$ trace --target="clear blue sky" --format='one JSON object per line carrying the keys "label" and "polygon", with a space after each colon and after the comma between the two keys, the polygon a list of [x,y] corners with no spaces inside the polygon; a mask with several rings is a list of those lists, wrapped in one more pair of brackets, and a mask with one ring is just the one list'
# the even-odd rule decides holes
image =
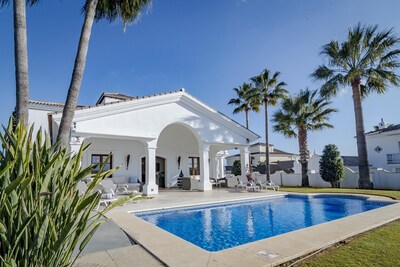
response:
{"label": "clear blue sky", "polygon": [[[191,94],[213,107],[244,124],[244,114],[232,115],[233,107],[226,104],[234,95],[232,89],[258,74],[265,68],[281,72],[290,92],[295,93],[302,88],[319,88],[308,75],[323,61],[319,55],[321,46],[333,39],[342,41],[348,28],[358,22],[369,24],[379,24],[381,29],[394,28],[400,35],[400,1],[396,0],[306,0],[269,1],[265,0],[174,0],[168,1],[154,0],[151,10],[143,15],[139,22],[128,27],[124,34],[122,22],[97,22],[93,28],[86,68],[78,104],[86,105],[94,104],[103,91],[124,93],[130,95],[146,95],[174,90],[184,87]],[[64,102],[70,79],[83,17],[80,12],[83,1],[63,1],[42,0],[40,4],[27,10],[30,85],[31,99]],[[334,100],[334,106],[340,110],[330,119],[335,128],[309,135],[309,150],[320,152],[327,143],[336,143],[343,155],[356,155],[354,116],[351,95],[348,87],[342,95]],[[12,9],[11,5],[0,11],[0,123],[5,125],[15,105],[15,95]],[[400,123],[398,103],[400,99],[400,88],[390,88],[386,95],[371,95],[364,103],[365,128],[368,132],[381,118],[390,123]],[[297,140],[288,139],[270,130],[270,142],[280,149],[292,152],[298,152]],[[259,114],[250,113],[250,128],[264,137],[263,112]]]}

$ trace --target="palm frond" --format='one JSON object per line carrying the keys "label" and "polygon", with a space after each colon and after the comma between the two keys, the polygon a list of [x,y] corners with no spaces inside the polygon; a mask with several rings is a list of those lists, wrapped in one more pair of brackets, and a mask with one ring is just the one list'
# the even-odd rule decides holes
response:
{"label": "palm frond", "polygon": [[330,128],[333,126],[325,122],[329,119],[329,115],[338,111],[335,109],[328,106],[332,103],[324,97],[320,97],[317,90],[311,90],[307,89],[302,90],[296,95],[289,97],[283,101],[280,109],[273,114],[274,130],[275,131],[283,133],[285,137],[297,137],[295,130],[298,129],[321,130],[324,128]]}
{"label": "palm frond", "polygon": [[[99,0],[96,9],[95,20],[97,21],[102,19],[106,19],[111,22],[117,19],[117,18],[121,18],[123,22],[125,28],[127,23],[135,22],[140,18],[142,9],[146,8],[150,9],[152,1],[150,0]],[[86,11],[89,5],[89,0],[87,0],[83,8],[83,12],[87,12]]]}
{"label": "palm frond", "polygon": [[321,55],[323,55],[326,63],[319,66],[311,75],[316,80],[322,80],[325,82],[320,89],[321,95],[328,96],[333,96],[337,94],[339,89],[344,86],[360,85],[362,90],[361,92],[364,98],[373,92],[382,93],[386,92],[389,85],[399,86],[400,80],[395,71],[400,65],[400,47],[400,38],[394,33],[392,29],[382,31],[378,31],[378,25],[368,26],[359,23],[354,27],[349,29],[346,40],[339,44],[339,41],[331,41],[322,47]]}

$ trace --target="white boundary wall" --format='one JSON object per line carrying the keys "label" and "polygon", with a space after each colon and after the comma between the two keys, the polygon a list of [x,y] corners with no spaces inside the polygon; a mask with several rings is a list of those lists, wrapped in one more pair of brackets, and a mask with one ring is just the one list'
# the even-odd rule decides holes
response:
{"label": "white boundary wall", "polygon": [[[373,181],[375,189],[385,189],[400,190],[400,173],[388,172],[388,171],[372,169],[371,172],[372,181]],[[296,173],[288,174],[284,172],[277,172],[271,175],[271,179],[276,185],[285,186],[301,186],[301,173]],[[345,166],[345,176],[341,184],[341,188],[358,188],[358,184],[359,174],[350,169]],[[314,174],[308,174],[310,186],[315,187],[331,187],[331,184],[322,180],[319,173]]]}

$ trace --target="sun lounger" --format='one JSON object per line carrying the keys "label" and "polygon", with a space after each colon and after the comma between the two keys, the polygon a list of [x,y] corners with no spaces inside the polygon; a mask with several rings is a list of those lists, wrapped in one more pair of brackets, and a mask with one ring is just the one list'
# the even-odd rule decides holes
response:
{"label": "sun lounger", "polygon": [[255,192],[256,191],[260,191],[260,187],[257,185],[253,183],[243,183],[243,182],[239,180],[237,187],[238,191],[239,189],[243,192],[244,191],[248,192],[246,191],[251,191]]}
{"label": "sun lounger", "polygon": [[102,203],[103,204],[106,206],[107,206],[118,199],[116,198],[115,197],[115,193],[113,189],[109,187],[107,188],[106,188],[101,184],[94,186],[93,192],[98,192],[101,194],[101,198],[96,208],[97,211]]}
{"label": "sun lounger", "polygon": [[265,189],[265,190],[269,189],[273,189],[275,191],[279,191],[279,186],[275,184],[272,182],[267,182],[263,183],[259,181],[256,183],[259,187],[260,186],[261,189]]}
{"label": "sun lounger", "polygon": [[127,185],[119,185],[116,189],[116,194],[129,195],[133,194],[137,194],[139,191],[139,186],[133,185],[129,185],[129,184]]}

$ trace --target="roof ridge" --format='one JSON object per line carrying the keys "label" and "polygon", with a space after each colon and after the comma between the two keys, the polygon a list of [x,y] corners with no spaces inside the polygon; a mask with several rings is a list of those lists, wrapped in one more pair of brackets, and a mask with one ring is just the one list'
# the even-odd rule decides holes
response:
{"label": "roof ridge", "polygon": [[[64,103],[58,102],[49,101],[35,100],[31,99],[30,98],[29,103],[42,105],[51,106],[58,106],[60,107],[65,105]],[[77,105],[77,107],[81,108],[82,107],[86,107],[82,105]]]}
{"label": "roof ridge", "polygon": [[400,128],[400,124],[392,124],[394,125],[389,125],[389,126],[385,128],[372,131],[364,133],[366,134],[364,135],[367,135],[377,133],[389,132],[390,131],[399,130]]}

